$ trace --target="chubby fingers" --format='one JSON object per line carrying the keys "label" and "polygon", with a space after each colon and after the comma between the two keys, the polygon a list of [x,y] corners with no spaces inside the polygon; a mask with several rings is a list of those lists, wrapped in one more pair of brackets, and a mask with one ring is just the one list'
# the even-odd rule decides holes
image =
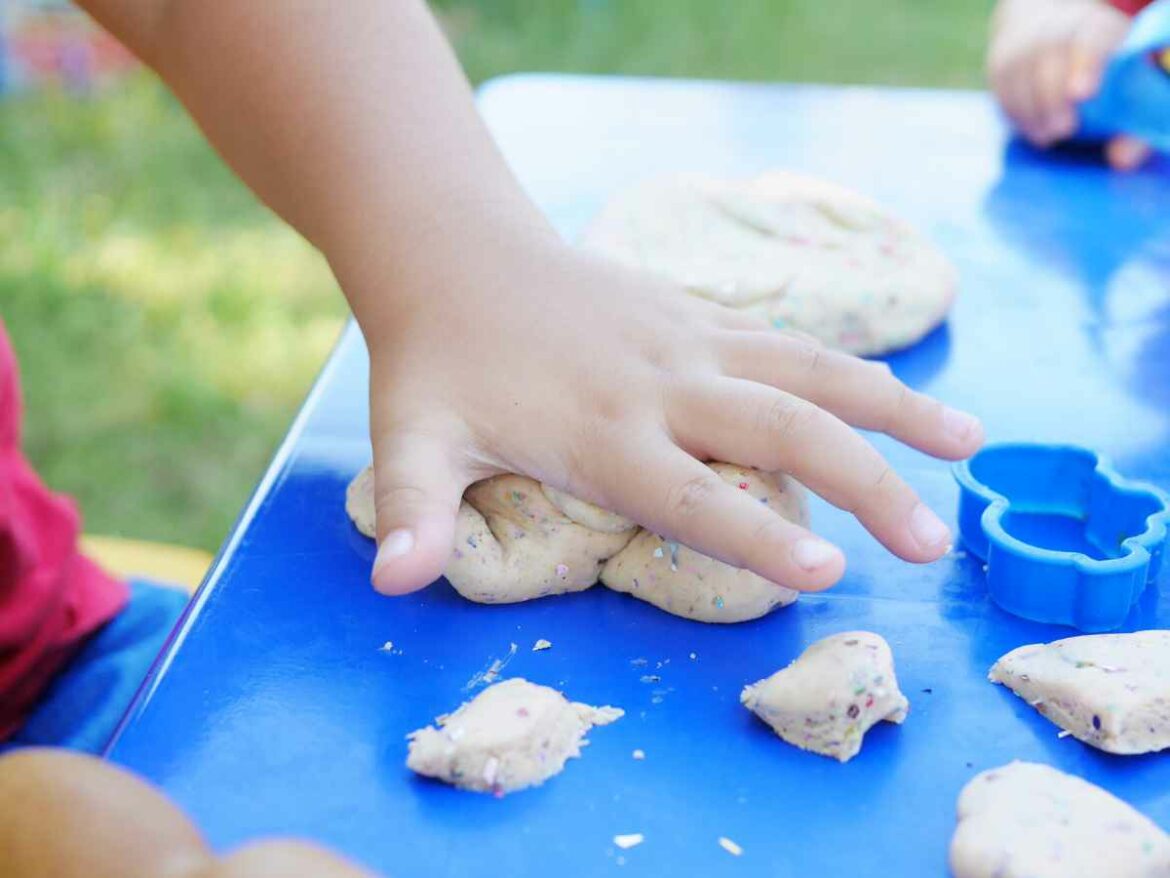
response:
{"label": "chubby fingers", "polygon": [[834,584],[844,572],[845,560],[839,549],[724,481],[716,472],[675,446],[659,433],[632,440],[615,459],[619,465],[611,470],[609,504],[656,533],[736,567],[749,569],[772,582],[800,591],[821,590]]}
{"label": "chubby fingers", "polygon": [[854,514],[867,530],[895,554],[909,561],[928,562],[943,555],[951,543],[950,531],[868,442],[833,414],[802,398],[755,382],[722,377],[686,387],[672,402],[669,427],[681,446],[699,456],[789,473],[835,506]]}
{"label": "chubby fingers", "polygon": [[983,442],[983,429],[977,417],[948,407],[933,398],[912,390],[895,377],[884,363],[868,361],[828,349],[806,336],[782,333],[728,333],[720,345],[721,364],[726,375],[766,385],[787,392],[824,409],[857,428],[883,432],[919,450],[944,459],[963,459],[974,453]]}

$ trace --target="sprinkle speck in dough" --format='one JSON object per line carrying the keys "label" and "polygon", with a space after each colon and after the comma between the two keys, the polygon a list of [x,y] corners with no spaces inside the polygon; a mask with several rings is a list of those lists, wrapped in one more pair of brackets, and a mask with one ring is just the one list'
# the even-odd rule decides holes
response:
{"label": "sprinkle speck in dough", "polygon": [[1045,765],[1015,761],[1009,765],[980,773],[963,788],[958,800],[958,824],[950,846],[950,867],[955,878],[1160,878],[1170,875],[1170,838],[1149,819],[1099,787]]}
{"label": "sprinkle speck in dough", "polygon": [[800,748],[835,758],[843,763],[859,752],[865,732],[880,720],[901,724],[907,715],[909,703],[899,689],[889,646],[883,638],[871,632],[855,631],[830,636],[813,644],[787,667],[743,690],[740,702],[771,726],[782,739]]}
{"label": "sprinkle speck in dough", "polygon": [[452,713],[437,719],[437,727],[429,726],[410,733],[407,765],[411,770],[465,789],[488,792],[506,792],[540,784],[561,771],[569,758],[579,756],[586,732],[594,726],[610,724],[625,713],[615,707],[596,707],[568,701],[561,692],[516,677],[491,686]]}
{"label": "sprinkle speck in dough", "polygon": [[1170,630],[1150,630],[1132,633],[1076,636],[1048,643],[1023,646],[1001,657],[990,670],[989,679],[1008,687],[1053,722],[1083,742],[1108,752],[1119,754],[1141,754],[1170,748]]}

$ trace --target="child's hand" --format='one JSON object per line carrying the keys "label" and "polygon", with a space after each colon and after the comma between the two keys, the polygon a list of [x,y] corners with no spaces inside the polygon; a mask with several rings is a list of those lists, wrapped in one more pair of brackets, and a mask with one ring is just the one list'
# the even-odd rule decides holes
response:
{"label": "child's hand", "polygon": [[[700,461],[717,460],[788,472],[835,505],[850,511],[895,554],[917,563],[935,560],[950,546],[950,532],[864,439],[847,425],[883,431],[928,453],[950,459],[969,456],[983,440],[978,420],[904,387],[885,366],[828,350],[802,336],[775,331],[764,322],[694,298],[667,284],[569,249],[543,230],[502,237],[484,231],[477,240],[447,241],[459,258],[420,267],[395,266],[396,306],[375,319],[363,308],[363,328],[371,347],[372,417],[379,547],[372,581],[382,593],[403,593],[438,578],[451,554],[456,513],[466,485],[502,471],[525,474],[617,512],[669,538],[795,589],[825,589],[841,576],[845,561],[839,550],[726,484]],[[358,303],[376,299],[367,289],[350,295]]]}
{"label": "child's hand", "polygon": [[[1100,0],[999,0],[993,18],[987,65],[991,85],[1006,114],[1029,141],[1044,148],[1072,136],[1078,125],[1077,104],[1096,95],[1110,54],[1124,41],[1130,26],[1130,17]],[[1108,163],[1119,170],[1133,170],[1148,158],[1149,147],[1133,137],[1117,136],[1106,147]]]}

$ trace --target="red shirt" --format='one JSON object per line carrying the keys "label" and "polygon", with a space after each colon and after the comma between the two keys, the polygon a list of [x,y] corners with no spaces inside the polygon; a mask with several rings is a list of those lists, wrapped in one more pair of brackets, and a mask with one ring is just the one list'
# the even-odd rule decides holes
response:
{"label": "red shirt", "polygon": [[1151,3],[1154,0],[1109,0],[1110,5],[1132,16],[1135,15]]}
{"label": "red shirt", "polygon": [[128,599],[127,586],[107,575],[77,551],[80,517],[69,499],[52,493],[41,483],[22,454],[20,446],[21,403],[15,357],[0,320],[0,741],[12,735],[20,726],[56,673],[69,661],[86,637],[119,612]]}

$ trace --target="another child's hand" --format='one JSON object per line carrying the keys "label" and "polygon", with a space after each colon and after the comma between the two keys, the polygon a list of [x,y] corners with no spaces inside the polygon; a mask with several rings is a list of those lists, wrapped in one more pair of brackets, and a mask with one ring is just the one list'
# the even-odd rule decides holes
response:
{"label": "another child's hand", "polygon": [[983,441],[979,421],[903,386],[885,365],[830,351],[798,334],[777,332],[762,321],[684,294],[668,283],[621,268],[571,249],[541,228],[507,236],[487,228],[469,238],[444,242],[459,257],[429,264],[388,266],[384,276],[396,285],[391,308],[376,308],[376,290],[352,291],[371,350],[371,412],[379,550],[372,581],[382,593],[403,593],[439,577],[452,551],[455,517],[467,485],[502,471],[525,474],[628,517],[666,537],[795,589],[825,589],[841,576],[845,563],[841,551],[726,484],[700,461],[716,460],[787,472],[837,506],[852,512],[891,552],[914,562],[932,561],[948,550],[951,533],[865,439],[849,426],[882,431],[930,454],[949,459],[968,457]]}
{"label": "another child's hand", "polygon": [[[1078,126],[1077,105],[1096,95],[1109,57],[1124,40],[1131,24],[1128,16],[1101,0],[999,0],[993,18],[987,65],[991,85],[1006,114],[1029,141],[1044,148],[1071,136]],[[1134,169],[1146,159],[1150,150],[1141,140],[1121,135],[1108,143],[1106,154],[1111,165],[1120,170]]]}

